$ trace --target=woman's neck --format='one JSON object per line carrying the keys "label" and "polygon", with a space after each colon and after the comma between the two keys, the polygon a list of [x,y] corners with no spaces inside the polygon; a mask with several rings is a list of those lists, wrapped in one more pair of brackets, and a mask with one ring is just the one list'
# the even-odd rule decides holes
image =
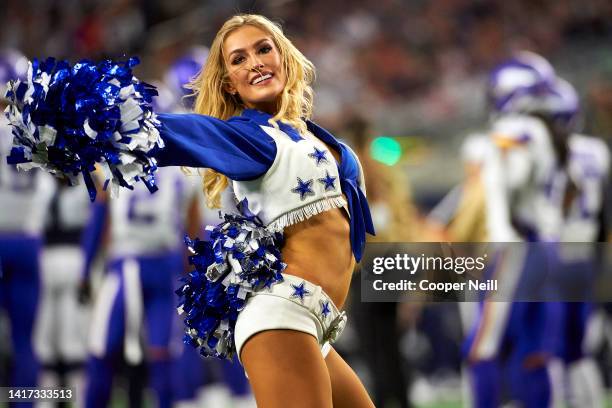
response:
{"label": "woman's neck", "polygon": [[248,109],[252,109],[260,111],[271,115],[274,116],[278,113],[278,107],[276,102],[271,102],[267,103],[261,103],[254,105],[248,106],[247,104],[246,108]]}

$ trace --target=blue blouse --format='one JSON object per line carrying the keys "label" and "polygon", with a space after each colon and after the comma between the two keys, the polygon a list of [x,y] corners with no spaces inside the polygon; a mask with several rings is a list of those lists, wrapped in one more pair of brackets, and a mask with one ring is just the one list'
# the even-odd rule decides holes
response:
{"label": "blue blouse", "polygon": [[[158,118],[162,124],[160,132],[166,146],[155,155],[159,166],[179,165],[183,166],[212,168],[233,180],[240,181],[254,180],[266,174],[275,159],[277,152],[275,141],[260,126],[271,126],[268,121],[272,116],[266,113],[246,108],[241,116],[233,117],[226,121],[208,116],[196,114],[159,114]],[[352,249],[357,262],[362,258],[367,233],[375,233],[366,197],[359,186],[360,174],[360,167],[356,157],[348,148],[327,131],[311,121],[306,121],[308,130],[338,153],[341,161],[337,163],[342,193],[347,197],[350,216],[350,236]],[[294,128],[282,122],[278,122],[279,128],[295,142],[303,139]]]}

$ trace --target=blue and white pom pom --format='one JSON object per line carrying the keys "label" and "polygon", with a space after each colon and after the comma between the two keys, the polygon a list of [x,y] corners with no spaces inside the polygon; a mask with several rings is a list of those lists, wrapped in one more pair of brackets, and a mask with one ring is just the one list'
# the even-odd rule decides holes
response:
{"label": "blue and white pom pom", "polygon": [[30,63],[26,81],[14,80],[9,83],[6,96],[10,103],[5,112],[13,130],[13,146],[7,162],[23,169],[39,167],[59,177],[66,178],[73,184],[78,184],[78,176],[82,173],[92,201],[96,194],[96,189],[90,174],[98,163],[105,178],[104,188],[111,182],[111,194],[116,195],[120,186],[131,188],[139,180],[143,180],[151,192],[156,190],[153,173],[156,169],[155,159],[150,156],[152,149],[164,146],[157,128],[159,124],[151,108],[152,97],[158,94],[154,87],[135,78],[131,69],[140,62],[135,57],[123,62],[107,60],[96,64],[89,61],[81,61],[72,66],[67,62],[50,58],[44,61],[35,60]]}
{"label": "blue and white pom pom", "polygon": [[267,231],[260,221],[251,214],[243,215],[225,214],[225,222],[215,226],[207,226],[211,239],[206,241],[186,238],[186,242],[193,255],[189,259],[195,270],[182,279],[184,285],[176,292],[180,297],[179,314],[185,314],[186,333],[184,342],[200,349],[201,355],[232,359],[235,354],[234,331],[237,318],[251,292],[268,287],[283,280],[282,273],[286,266],[281,260],[280,247],[283,238],[281,233],[274,233]]}

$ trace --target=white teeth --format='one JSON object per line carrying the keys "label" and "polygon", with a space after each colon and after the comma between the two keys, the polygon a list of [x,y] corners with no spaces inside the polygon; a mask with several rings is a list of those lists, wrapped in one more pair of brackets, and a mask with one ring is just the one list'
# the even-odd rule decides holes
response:
{"label": "white teeth", "polygon": [[252,84],[254,84],[254,85],[259,83],[272,77],[272,75],[271,74],[268,74],[261,76],[253,80]]}

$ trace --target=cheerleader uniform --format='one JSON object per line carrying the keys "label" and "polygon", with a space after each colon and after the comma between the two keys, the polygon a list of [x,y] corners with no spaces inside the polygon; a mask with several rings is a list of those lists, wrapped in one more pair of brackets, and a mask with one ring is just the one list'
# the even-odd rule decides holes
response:
{"label": "cheerleader uniform", "polygon": [[[313,122],[306,121],[308,130],[315,138],[305,139],[293,127],[281,122],[275,127],[268,122],[272,115],[255,110],[245,109],[241,116],[233,117],[226,121],[198,114],[162,114],[157,116],[162,124],[160,132],[165,144],[156,157],[160,166],[176,165],[211,168],[225,175],[232,180],[236,199],[241,202],[246,199],[250,211],[258,217],[269,232],[281,232],[284,228],[334,208],[345,208],[350,217],[350,237],[352,250],[357,262],[362,258],[366,232],[373,234],[374,230],[365,194],[363,172],[356,156],[349,147],[341,143],[328,132]],[[282,282],[252,292],[238,318],[235,329],[235,349],[238,355],[245,342],[258,332],[275,329],[290,329],[311,334],[317,339],[325,355],[346,324],[346,315],[339,311],[322,288],[299,277],[284,274]],[[325,143],[340,154],[340,163],[336,162]]]}

